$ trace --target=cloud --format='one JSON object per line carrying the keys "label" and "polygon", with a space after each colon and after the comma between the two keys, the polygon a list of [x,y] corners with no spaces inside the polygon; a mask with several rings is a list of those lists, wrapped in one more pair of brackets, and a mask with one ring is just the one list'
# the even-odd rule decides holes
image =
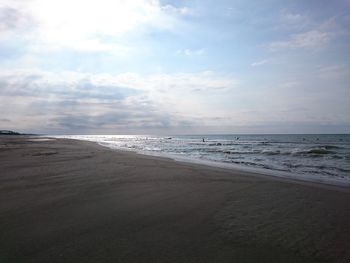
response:
{"label": "cloud", "polygon": [[132,0],[128,1],[120,0],[92,0],[88,1],[82,0],[62,0],[58,1],[38,0],[18,1],[20,0],[4,0],[4,8],[0,9],[0,30],[15,30],[28,17],[32,17],[36,26],[26,33],[25,37],[28,41],[33,50],[46,50],[69,49],[86,52],[107,52],[116,55],[123,55],[128,53],[131,49],[130,45],[119,41],[122,36],[135,32],[141,34],[149,29],[168,30],[172,30],[181,24],[181,17],[190,15],[191,11],[188,7],[177,7],[170,5],[163,5],[157,0]]}
{"label": "cloud", "polygon": [[170,92],[175,90],[188,93],[201,91],[206,92],[228,90],[235,88],[239,81],[231,76],[220,75],[210,71],[194,73],[180,73],[158,74],[143,75],[135,73],[110,74],[104,73],[97,74],[83,73],[72,71],[64,71],[59,73],[55,73],[39,70],[13,70],[7,71],[5,70],[0,73],[0,82],[3,84],[0,93],[9,95],[11,94],[18,95],[18,91],[22,95],[31,94],[35,93],[35,95],[51,93],[58,94],[74,94],[78,98],[82,96],[105,96],[109,98],[123,91],[123,93],[142,92]]}
{"label": "cloud", "polygon": [[291,35],[289,39],[284,41],[278,41],[270,43],[268,46],[271,51],[278,51],[288,49],[311,48],[323,47],[324,46],[329,43],[329,42],[331,38],[331,34],[328,32],[317,30],[312,30],[310,31]]}
{"label": "cloud", "polygon": [[196,115],[206,115],[200,99],[208,94],[216,94],[235,87],[236,79],[217,75],[212,72],[165,74],[141,75],[133,73],[115,74],[94,74],[65,71],[67,72],[55,73],[38,70],[17,70],[0,72],[0,111],[12,121],[11,129],[30,130],[44,130],[51,133],[55,131],[60,132],[91,132],[95,130],[122,130],[126,132],[131,130],[162,129],[206,122],[204,119],[196,118]]}
{"label": "cloud", "polygon": [[178,8],[172,5],[168,4],[168,5],[161,6],[161,9],[166,12],[175,14],[186,15],[192,15],[194,11],[187,7],[182,7]]}
{"label": "cloud", "polygon": [[343,30],[337,22],[337,17],[332,17],[322,22],[318,21],[314,21],[308,17],[300,14],[283,13],[281,23],[277,28],[282,29],[284,34],[291,31],[296,32],[288,35],[287,39],[283,40],[274,41],[266,45],[270,51],[277,51],[301,49],[315,49],[322,48],[328,45],[332,40],[341,35]]}
{"label": "cloud", "polygon": [[205,49],[201,48],[203,49],[181,49],[177,51],[177,54],[190,57],[196,56],[200,56],[204,54],[205,53]]}
{"label": "cloud", "polygon": [[51,95],[63,97],[67,99],[83,99],[87,98],[96,99],[115,100],[122,99],[126,97],[141,92],[135,89],[114,85],[110,85],[93,80],[89,76],[82,74],[75,74],[70,72],[66,72],[62,74],[57,74],[41,71],[16,71],[14,72],[5,72],[0,75],[0,82],[2,86],[0,93],[1,95],[12,96],[34,96],[38,98],[44,98]]}
{"label": "cloud", "polygon": [[1,6],[1,3],[0,5],[0,33],[20,29],[22,29],[29,25],[32,25],[33,22],[29,16],[24,14],[18,9],[12,7],[6,6]]}
{"label": "cloud", "polygon": [[290,13],[285,11],[283,12],[282,13],[282,20],[283,20],[291,24],[298,24],[302,23],[306,20],[308,20],[308,18],[304,15],[296,13]]}
{"label": "cloud", "polygon": [[109,74],[97,74],[89,75],[92,81],[105,84],[110,83],[127,87],[132,87],[136,89],[151,92],[162,92],[160,93],[176,91],[189,93],[190,92],[207,92],[234,89],[238,84],[238,80],[232,76],[226,75],[221,75],[211,71],[202,71],[204,72],[188,73],[179,73],[157,74],[144,75],[130,72],[113,75]]}
{"label": "cloud", "polygon": [[280,21],[278,25],[277,26],[278,29],[291,30],[304,30],[308,28],[317,26],[317,23],[314,23],[311,18],[304,14],[290,12],[287,10],[283,10],[280,15]]}
{"label": "cloud", "polygon": [[[227,131],[247,127],[252,130],[255,126],[273,122],[277,125],[284,122],[308,122],[317,125],[327,123],[349,123],[347,100],[349,96],[347,77],[334,82],[334,78],[325,80],[320,76],[307,74],[294,78],[286,79],[278,85],[271,85],[267,88],[254,90],[242,89],[236,79],[231,76],[218,74],[211,71],[192,73],[155,74],[145,75],[133,73],[113,74],[96,74],[68,71],[56,73],[39,70],[12,70],[0,72],[0,111],[10,122],[1,121],[3,128],[22,131],[48,133],[115,133],[158,133],[177,132],[181,133],[200,132],[200,126],[207,131]],[[340,67],[324,66],[317,71],[321,74],[329,72],[333,75]],[[344,84],[339,87],[339,81]]]}
{"label": "cloud", "polygon": [[261,66],[266,64],[270,62],[269,61],[268,59],[264,59],[264,60],[257,61],[252,63],[251,66],[256,67],[257,66]]}
{"label": "cloud", "polygon": [[333,65],[328,65],[319,67],[317,74],[318,77],[319,75],[319,78],[327,80],[344,80],[347,82],[349,78],[349,75],[350,69],[349,65],[341,64],[331,64]]}

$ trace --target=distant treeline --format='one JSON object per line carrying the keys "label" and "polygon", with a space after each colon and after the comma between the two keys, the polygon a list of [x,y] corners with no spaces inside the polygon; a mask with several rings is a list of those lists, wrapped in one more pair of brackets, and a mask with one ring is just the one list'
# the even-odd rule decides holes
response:
{"label": "distant treeline", "polygon": [[0,130],[0,135],[23,135],[20,133],[8,130]]}

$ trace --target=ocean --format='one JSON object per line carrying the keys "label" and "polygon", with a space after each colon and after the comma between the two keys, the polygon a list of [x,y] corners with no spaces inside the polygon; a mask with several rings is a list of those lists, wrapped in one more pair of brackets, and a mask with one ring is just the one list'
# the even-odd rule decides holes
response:
{"label": "ocean", "polygon": [[56,136],[54,137],[93,141],[110,148],[114,149],[127,150],[149,155],[169,157],[177,160],[198,163],[226,168],[238,169],[270,175],[346,186],[350,186],[350,135],[312,135],[196,135],[166,136],[140,135],[78,135]]}

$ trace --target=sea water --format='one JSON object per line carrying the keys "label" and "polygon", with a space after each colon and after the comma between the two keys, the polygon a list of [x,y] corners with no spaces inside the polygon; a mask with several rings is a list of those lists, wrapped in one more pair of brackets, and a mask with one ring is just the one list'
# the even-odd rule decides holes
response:
{"label": "sea water", "polygon": [[266,174],[327,183],[350,186],[350,135],[192,135],[170,136],[132,135],[74,135],[70,136],[56,136],[67,138],[94,141],[101,145],[115,149],[129,150],[144,154],[169,157],[184,161],[194,162],[228,168],[237,168]]}

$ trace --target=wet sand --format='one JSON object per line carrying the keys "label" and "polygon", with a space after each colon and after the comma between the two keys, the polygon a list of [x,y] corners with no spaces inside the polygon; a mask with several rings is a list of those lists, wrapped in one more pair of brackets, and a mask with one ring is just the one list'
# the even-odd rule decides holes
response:
{"label": "wet sand", "polygon": [[350,189],[287,180],[179,162],[168,159],[139,155],[134,153],[111,150],[90,142],[59,139],[47,141],[31,141],[25,136],[0,136],[0,262],[214,262],[350,262]]}

